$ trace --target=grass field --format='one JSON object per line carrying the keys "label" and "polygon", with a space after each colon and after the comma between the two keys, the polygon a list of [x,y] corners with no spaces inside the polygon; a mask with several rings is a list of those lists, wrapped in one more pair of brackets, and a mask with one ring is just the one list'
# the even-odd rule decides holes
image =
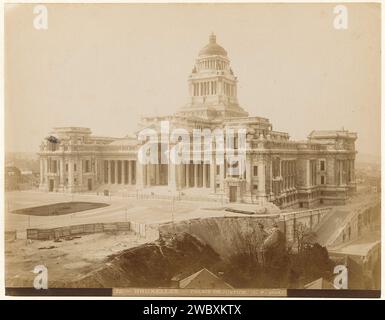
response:
{"label": "grass field", "polygon": [[18,214],[38,216],[51,216],[62,215],[94,209],[105,207],[110,205],[105,203],[83,202],[62,202],[58,203],[46,205],[20,209],[12,211],[12,213]]}

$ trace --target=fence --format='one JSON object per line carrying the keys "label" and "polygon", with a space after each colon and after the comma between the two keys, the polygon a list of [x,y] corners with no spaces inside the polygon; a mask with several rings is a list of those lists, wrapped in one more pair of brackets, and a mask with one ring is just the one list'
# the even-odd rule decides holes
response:
{"label": "fence", "polygon": [[63,227],[54,228],[38,229],[27,229],[27,239],[36,240],[52,240],[62,238],[98,233],[108,232],[131,231],[140,236],[141,237],[153,240],[157,239],[159,235],[156,228],[152,226],[140,223],[132,222],[114,222],[112,223],[99,223],[75,225]]}
{"label": "fence", "polygon": [[327,214],[331,212],[332,208],[330,207],[324,207],[326,208],[321,208],[306,210],[284,213],[280,215],[279,223],[281,224],[281,228],[285,235],[287,240],[293,240],[295,236],[298,224],[300,223],[310,230],[315,231],[315,228],[319,225],[321,221]]}

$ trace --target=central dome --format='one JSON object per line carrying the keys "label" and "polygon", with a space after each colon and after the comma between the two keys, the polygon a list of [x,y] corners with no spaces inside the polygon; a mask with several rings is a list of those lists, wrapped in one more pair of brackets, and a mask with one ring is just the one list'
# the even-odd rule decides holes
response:
{"label": "central dome", "polygon": [[213,34],[211,34],[209,38],[209,44],[204,47],[199,53],[199,56],[210,55],[219,55],[227,57],[227,53],[225,49],[216,43],[216,36]]}

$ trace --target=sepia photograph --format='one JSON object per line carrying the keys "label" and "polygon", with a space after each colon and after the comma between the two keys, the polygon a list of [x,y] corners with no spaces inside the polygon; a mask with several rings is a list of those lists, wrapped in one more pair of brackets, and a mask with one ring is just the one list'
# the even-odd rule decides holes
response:
{"label": "sepia photograph", "polygon": [[[381,8],[380,2],[226,3],[10,3],[4,3],[4,282],[6,296],[42,295],[67,290],[68,295],[104,295],[120,297],[308,297],[380,298],[381,290]],[[152,305],[144,313],[157,314]]]}

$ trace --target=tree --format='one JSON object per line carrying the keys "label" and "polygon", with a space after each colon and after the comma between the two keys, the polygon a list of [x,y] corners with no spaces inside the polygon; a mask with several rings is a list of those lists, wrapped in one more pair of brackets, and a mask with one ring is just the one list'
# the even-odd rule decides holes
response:
{"label": "tree", "polygon": [[304,224],[300,222],[298,222],[297,224],[296,222],[296,227],[294,233],[294,239],[297,244],[297,247],[298,253],[301,253],[305,248],[313,245],[316,243],[317,237],[316,233],[314,232]]}

